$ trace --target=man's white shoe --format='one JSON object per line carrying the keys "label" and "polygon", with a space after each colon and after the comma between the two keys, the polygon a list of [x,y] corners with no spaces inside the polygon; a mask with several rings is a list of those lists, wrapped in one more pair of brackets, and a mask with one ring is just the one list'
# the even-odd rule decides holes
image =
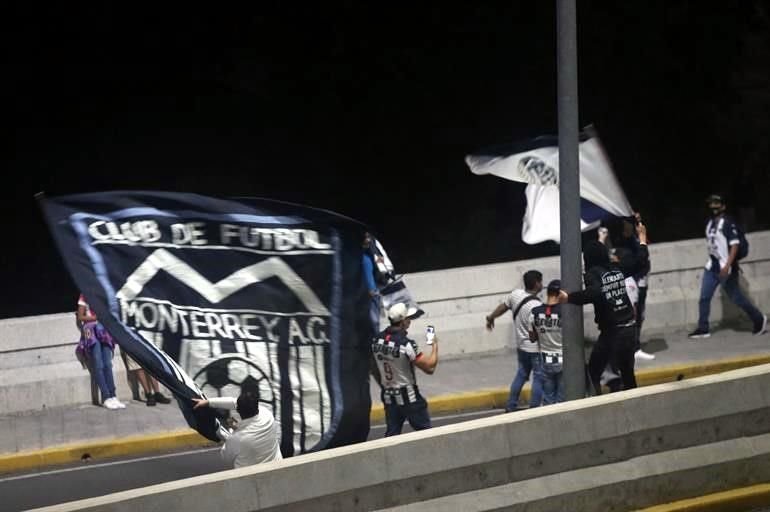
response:
{"label": "man's white shoe", "polygon": [[127,408],[126,407],[126,404],[122,402],[121,402],[115,397],[113,397],[114,402],[117,404],[118,408],[123,409]]}
{"label": "man's white shoe", "polygon": [[761,335],[767,332],[768,316],[763,314],[763,319],[761,327],[757,330],[752,333],[755,335]]}
{"label": "man's white shoe", "polygon": [[116,398],[112,397],[107,399],[103,402],[103,406],[108,409],[112,410],[116,410],[121,408],[119,404],[119,402],[117,402]]}
{"label": "man's white shoe", "polygon": [[600,378],[600,383],[602,386],[607,385],[607,383],[613,380],[620,378],[620,375],[616,374],[607,367],[603,372]]}
{"label": "man's white shoe", "polygon": [[635,359],[640,360],[654,360],[656,356],[653,354],[647,353],[640,349],[635,352]]}

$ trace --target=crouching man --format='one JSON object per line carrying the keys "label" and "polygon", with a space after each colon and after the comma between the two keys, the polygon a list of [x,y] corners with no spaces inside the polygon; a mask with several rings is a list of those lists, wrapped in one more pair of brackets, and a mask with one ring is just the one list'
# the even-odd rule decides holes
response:
{"label": "crouching man", "polygon": [[193,410],[202,407],[212,407],[222,409],[235,410],[242,419],[232,433],[223,427],[218,433],[224,442],[221,452],[223,460],[228,464],[236,468],[282,459],[279,430],[272,413],[268,409],[259,407],[258,395],[252,392],[244,392],[236,399],[232,397],[218,397],[206,399],[193,399]]}

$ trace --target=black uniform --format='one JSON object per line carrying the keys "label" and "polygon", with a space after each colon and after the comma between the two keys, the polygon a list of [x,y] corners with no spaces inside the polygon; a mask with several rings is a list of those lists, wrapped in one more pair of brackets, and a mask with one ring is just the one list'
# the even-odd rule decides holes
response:
{"label": "black uniform", "polygon": [[[596,241],[588,244],[584,250],[584,262],[587,270],[585,276],[585,290],[569,293],[569,303],[581,305],[589,303],[594,305],[596,322],[600,332],[600,336],[590,356],[588,372],[597,394],[601,394],[600,377],[607,364],[611,363],[620,372],[624,389],[636,388],[634,372],[634,353],[636,349],[636,334],[634,310],[626,290],[624,273],[618,269],[611,268],[607,247]],[[642,246],[643,251],[647,251],[646,246]]]}

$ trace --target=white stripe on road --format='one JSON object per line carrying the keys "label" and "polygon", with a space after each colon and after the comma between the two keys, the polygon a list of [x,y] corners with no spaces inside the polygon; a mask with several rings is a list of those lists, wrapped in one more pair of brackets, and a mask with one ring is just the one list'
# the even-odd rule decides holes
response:
{"label": "white stripe on road", "polygon": [[0,483],[37,477],[71,472],[90,469],[128,464],[165,458],[169,458],[182,456],[199,453],[205,453],[217,450],[220,450],[220,447],[198,450],[192,450],[167,454],[149,456],[124,460],[100,463],[95,464],[85,463],[86,465],[75,467],[45,471],[3,478],[0,478]]}
{"label": "white stripe on road", "polygon": [[[146,461],[184,456],[194,454],[201,454],[220,450],[219,446],[214,448],[191,450],[179,452],[148,456],[116,461],[92,464],[90,463],[85,463],[81,466],[30,473],[21,475],[0,478],[0,483],[14,481],[51,475],[91,469],[129,464]],[[495,414],[495,410],[478,411],[438,416],[432,418],[433,422],[449,420],[462,420],[462,419],[485,414],[490,416]],[[377,425],[372,425],[371,430],[385,430],[385,424],[379,424]]]}

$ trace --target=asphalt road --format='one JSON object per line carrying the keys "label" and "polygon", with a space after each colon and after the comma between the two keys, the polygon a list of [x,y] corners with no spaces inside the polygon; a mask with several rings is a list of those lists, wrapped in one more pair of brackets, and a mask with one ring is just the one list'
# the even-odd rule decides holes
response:
{"label": "asphalt road", "polygon": [[[108,494],[230,469],[222,463],[217,448],[195,450],[123,459],[95,464],[83,463],[73,466],[0,478],[0,509],[4,512],[14,512]],[[482,411],[434,418],[434,426],[446,425],[501,413],[501,411]],[[371,428],[370,439],[383,438],[384,426],[378,425]],[[407,423],[404,432],[411,431]]]}

